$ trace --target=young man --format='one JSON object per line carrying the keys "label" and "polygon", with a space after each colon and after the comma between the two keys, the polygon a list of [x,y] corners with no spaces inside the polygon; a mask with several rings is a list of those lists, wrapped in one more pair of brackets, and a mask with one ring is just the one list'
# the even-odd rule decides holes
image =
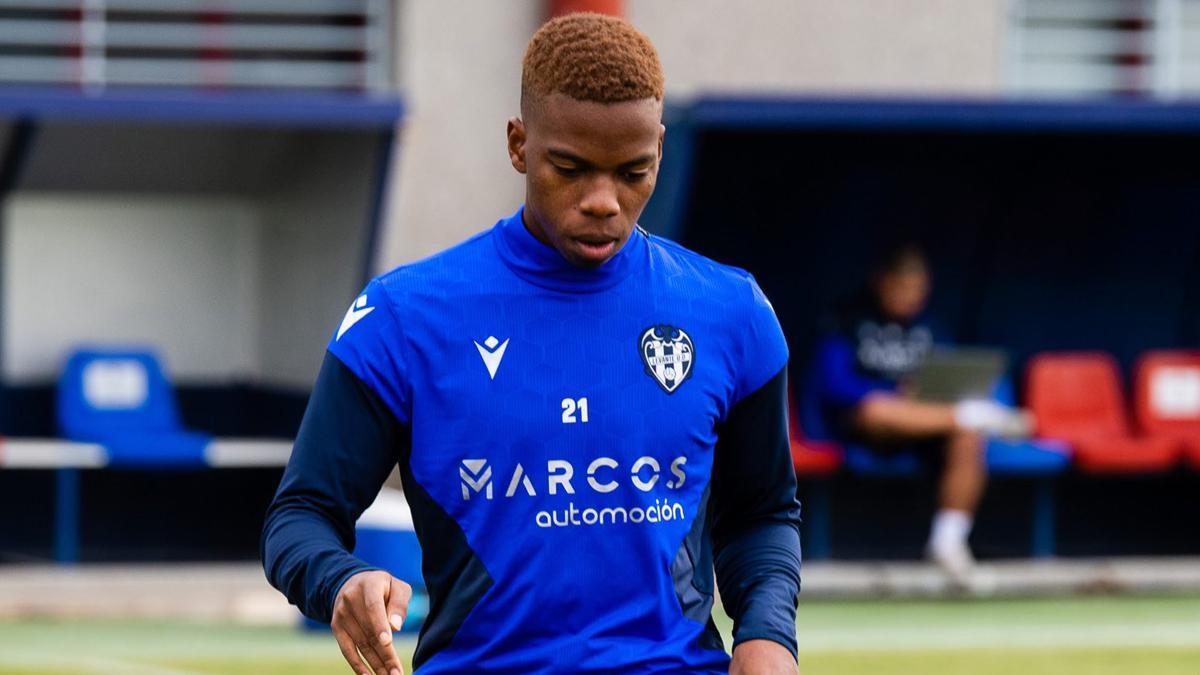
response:
{"label": "young man", "polygon": [[942,471],[938,491],[938,506],[926,548],[927,555],[960,584],[970,584],[975,560],[967,543],[974,515],[985,487],[984,434],[1018,435],[1027,432],[1028,422],[1020,412],[988,401],[967,401],[957,404],[925,402],[904,396],[904,385],[925,359],[933,345],[934,335],[923,315],[932,285],[927,261],[921,249],[906,244],[888,251],[877,264],[870,286],[850,303],[832,323],[818,348],[816,367],[819,392],[832,430],[846,440],[866,443],[881,452],[914,447],[940,453]]}
{"label": "young man", "polygon": [[[404,620],[411,587],[351,556],[354,523],[397,462],[414,517],[431,604],[413,660],[420,672],[617,672],[794,673],[800,558],[795,480],[790,466],[786,414],[786,345],[771,307],[751,277],[648,234],[635,223],[653,189],[661,155],[663,80],[657,55],[645,36],[620,19],[578,13],[548,22],[531,40],[524,60],[521,113],[507,124],[512,167],[526,176],[526,205],[484,233],[429,259],[398,268],[371,281],[351,307],[331,341],[284,477],[265,524],[262,556],[269,580],[309,616],[330,620],[344,656],[356,672],[399,672],[390,632]],[[735,621],[732,663],[711,620],[713,566],[725,608]]]}

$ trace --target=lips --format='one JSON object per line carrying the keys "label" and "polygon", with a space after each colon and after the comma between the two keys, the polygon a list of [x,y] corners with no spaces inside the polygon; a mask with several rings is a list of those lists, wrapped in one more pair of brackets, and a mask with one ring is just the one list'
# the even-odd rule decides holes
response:
{"label": "lips", "polygon": [[572,240],[579,251],[583,256],[591,260],[602,261],[608,258],[615,252],[616,240],[611,238],[573,238]]}

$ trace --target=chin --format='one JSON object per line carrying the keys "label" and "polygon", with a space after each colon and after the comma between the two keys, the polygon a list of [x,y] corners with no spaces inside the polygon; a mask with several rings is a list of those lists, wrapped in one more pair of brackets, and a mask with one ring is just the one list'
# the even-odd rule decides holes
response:
{"label": "chin", "polygon": [[601,259],[587,258],[563,253],[563,257],[574,266],[587,269],[597,269],[609,261],[612,256]]}

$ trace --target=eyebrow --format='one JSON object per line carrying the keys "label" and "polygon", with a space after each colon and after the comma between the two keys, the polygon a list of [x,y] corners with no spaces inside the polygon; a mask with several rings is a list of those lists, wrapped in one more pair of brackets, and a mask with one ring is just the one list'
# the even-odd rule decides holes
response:
{"label": "eyebrow", "polygon": [[[585,159],[568,151],[554,148],[548,148],[546,154],[553,158],[571,162],[582,167],[589,167],[593,166],[592,162]],[[619,165],[618,169],[627,169],[635,166],[652,163],[656,159],[656,155],[647,153]]]}

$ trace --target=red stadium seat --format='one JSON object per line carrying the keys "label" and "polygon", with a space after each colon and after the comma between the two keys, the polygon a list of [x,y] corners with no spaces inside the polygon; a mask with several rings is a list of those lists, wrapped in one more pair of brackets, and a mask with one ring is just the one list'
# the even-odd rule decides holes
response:
{"label": "red stadium seat", "polygon": [[1037,420],[1038,436],[1065,440],[1073,445],[1076,464],[1084,471],[1101,473],[1155,472],[1171,469],[1181,455],[1178,442],[1169,438],[1155,437],[1138,437],[1133,435],[1122,391],[1118,366],[1111,356],[1096,352],[1044,353],[1032,358],[1028,370],[1026,400]]}
{"label": "red stadium seat", "polygon": [[1192,466],[1200,469],[1200,351],[1176,351],[1161,350],[1144,353],[1136,365],[1134,381],[1134,410],[1139,429],[1146,435],[1173,439],[1179,444]]}
{"label": "red stadium seat", "polygon": [[842,463],[842,459],[838,446],[830,442],[792,439],[791,449],[793,464],[798,475],[828,475],[836,472]]}
{"label": "red stadium seat", "polygon": [[836,472],[843,462],[840,448],[836,443],[807,439],[800,426],[796,412],[794,397],[789,391],[789,431],[792,460],[797,475],[825,476]]}
{"label": "red stadium seat", "polygon": [[808,560],[823,560],[832,556],[831,480],[826,480],[834,475],[843,463],[842,450],[838,444],[826,441],[819,441],[806,438],[800,424],[795,397],[789,387],[788,398],[788,411],[790,446],[794,469],[798,479],[808,479],[804,497],[805,516],[802,535],[806,542],[806,554]]}

